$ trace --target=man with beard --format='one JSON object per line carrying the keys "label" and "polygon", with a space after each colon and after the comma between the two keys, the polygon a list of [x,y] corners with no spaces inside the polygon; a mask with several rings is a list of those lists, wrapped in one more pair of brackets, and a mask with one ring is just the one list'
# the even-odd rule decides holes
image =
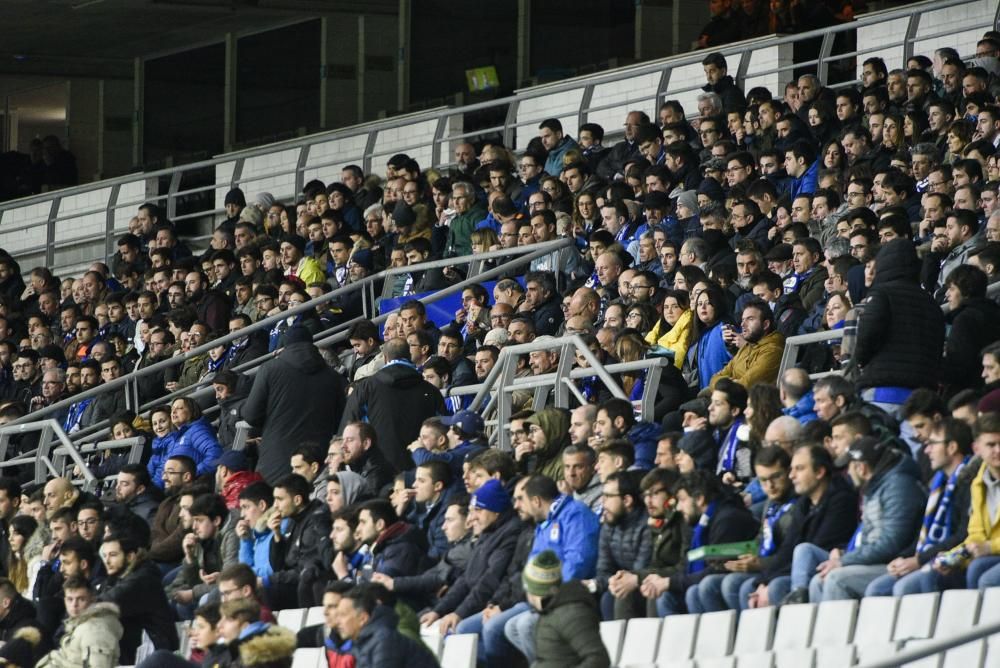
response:
{"label": "man with beard", "polygon": [[638,579],[623,577],[623,571],[633,573],[647,566],[652,552],[652,536],[648,523],[648,517],[641,499],[641,493],[635,477],[630,472],[617,472],[609,476],[603,483],[603,498],[602,525],[599,539],[597,573],[595,578],[584,582],[590,590],[601,594],[600,603],[602,618],[606,620],[617,619],[627,619],[643,616],[645,605],[638,587]]}
{"label": "man with beard", "polygon": [[200,272],[192,271],[185,276],[185,290],[187,297],[187,303],[193,306],[197,313],[199,321],[205,323],[211,332],[226,331],[231,310],[231,303],[226,295],[214,289],[209,289],[209,282],[205,275]]}
{"label": "man with beard", "polygon": [[[725,491],[713,474],[702,471],[694,471],[681,477],[675,487],[676,507],[692,530],[689,542],[684,547],[684,553],[704,546],[752,540],[759,526],[740,498]],[[668,577],[645,578],[641,590],[647,598],[657,598],[657,610],[662,614],[676,614],[684,611],[684,600],[688,600],[688,609],[698,609],[694,596],[687,596],[704,577],[720,570],[722,566],[702,559],[687,560],[683,573],[676,571]]]}
{"label": "man with beard", "polygon": [[681,475],[675,470],[655,469],[643,477],[640,487],[648,516],[652,544],[649,562],[646,567],[632,572],[623,570],[616,574],[609,583],[609,590],[620,591],[635,587],[646,599],[646,616],[666,616],[667,610],[661,611],[657,604],[657,598],[648,596],[646,592],[665,585],[664,581],[676,572],[683,559],[683,546],[690,541],[689,530],[682,514],[676,510],[673,490]]}
{"label": "man with beard", "polygon": [[[158,508],[151,527],[152,547],[147,555],[151,560],[173,566],[178,564],[183,556],[182,541],[187,529],[183,525],[181,514],[182,506],[182,489],[190,484],[194,477],[196,466],[190,456],[176,455],[169,458],[163,466],[163,485],[166,496]],[[193,496],[188,495],[188,501],[193,500]]]}
{"label": "man with beard", "polygon": [[747,388],[761,382],[772,384],[776,381],[784,346],[784,336],[775,330],[774,317],[770,307],[760,298],[752,298],[743,306],[741,334],[737,334],[733,329],[724,329],[723,337],[727,344],[736,344],[740,349],[726,366],[712,378],[712,388],[721,378],[729,378]]}

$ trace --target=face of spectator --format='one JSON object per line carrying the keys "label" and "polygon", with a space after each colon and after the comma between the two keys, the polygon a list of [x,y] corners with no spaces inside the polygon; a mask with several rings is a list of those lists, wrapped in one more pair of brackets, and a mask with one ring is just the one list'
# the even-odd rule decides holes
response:
{"label": "face of spectator", "polygon": [[346,463],[356,462],[360,460],[372,442],[366,439],[364,441],[357,426],[349,425],[344,428],[342,436],[342,446]]}
{"label": "face of spectator", "polygon": [[73,619],[79,617],[90,605],[92,601],[92,594],[86,589],[68,589],[64,591],[63,598],[68,619]]}
{"label": "face of spectator", "polygon": [[486,378],[495,365],[495,361],[491,352],[489,351],[477,351],[475,358],[475,372],[478,380],[482,380]]}
{"label": "face of spectator", "polygon": [[461,340],[446,336],[442,336],[438,345],[438,355],[448,360],[449,362],[454,363],[461,357],[463,350],[463,343]]}
{"label": "face of spectator", "polygon": [[549,128],[542,128],[539,132],[539,137],[546,151],[550,151],[554,149],[561,140],[564,133],[555,131]]}
{"label": "face of spectator", "polygon": [[534,375],[539,375],[551,372],[555,368],[558,363],[558,355],[547,351],[535,351],[529,354],[529,365]]}
{"label": "face of spectator", "polygon": [[564,478],[572,491],[581,491],[589,485],[592,479],[594,473],[594,469],[587,455],[582,453],[563,454],[563,468]]}
{"label": "face of spectator", "polygon": [[103,561],[108,575],[111,576],[119,575],[125,571],[127,564],[126,556],[119,542],[115,541],[111,541],[102,543],[101,550],[101,557]]}

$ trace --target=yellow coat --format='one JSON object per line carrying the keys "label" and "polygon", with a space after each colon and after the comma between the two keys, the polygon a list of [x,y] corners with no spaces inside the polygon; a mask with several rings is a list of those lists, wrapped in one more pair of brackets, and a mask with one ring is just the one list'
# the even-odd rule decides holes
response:
{"label": "yellow coat", "polygon": [[[982,478],[987,467],[985,461],[970,486],[971,506],[971,511],[968,523],[968,534],[962,546],[974,543],[989,542],[992,554],[1000,554],[1000,521],[994,522],[990,521],[987,499],[986,485]],[[963,546],[956,547],[952,552],[959,550]]]}
{"label": "yellow coat", "polygon": [[712,389],[720,378],[727,377],[749,389],[754,385],[761,382],[772,384],[776,382],[779,368],[784,349],[784,336],[777,332],[771,332],[763,337],[758,343],[754,344],[749,343],[739,350],[726,366],[712,377],[710,385]]}
{"label": "yellow coat", "polygon": [[646,341],[651,345],[657,345],[674,352],[674,365],[681,370],[687,352],[692,320],[692,314],[691,310],[685,310],[681,315],[673,327],[664,334],[660,334],[660,326],[663,321],[659,320],[652,330],[646,335]]}

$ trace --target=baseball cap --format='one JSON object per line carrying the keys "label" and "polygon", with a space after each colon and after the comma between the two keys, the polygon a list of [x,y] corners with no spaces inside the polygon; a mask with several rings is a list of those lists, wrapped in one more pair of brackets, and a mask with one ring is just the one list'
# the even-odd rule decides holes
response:
{"label": "baseball cap", "polygon": [[484,428],[484,421],[480,415],[472,411],[463,410],[456,413],[454,415],[441,418],[442,424],[449,426],[458,426],[459,430],[466,434],[478,434],[482,432]]}
{"label": "baseball cap", "polygon": [[880,459],[883,452],[883,448],[878,439],[872,436],[865,436],[858,439],[841,455],[835,460],[834,464],[839,468],[846,467],[851,461],[864,462],[870,464],[874,464]]}

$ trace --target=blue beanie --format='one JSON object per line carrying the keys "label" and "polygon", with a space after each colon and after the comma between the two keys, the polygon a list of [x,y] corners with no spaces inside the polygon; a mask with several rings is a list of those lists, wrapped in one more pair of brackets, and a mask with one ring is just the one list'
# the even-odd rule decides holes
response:
{"label": "blue beanie", "polygon": [[475,508],[480,508],[498,513],[503,513],[511,507],[511,499],[501,482],[495,479],[490,479],[477,489],[472,498],[470,507]]}

